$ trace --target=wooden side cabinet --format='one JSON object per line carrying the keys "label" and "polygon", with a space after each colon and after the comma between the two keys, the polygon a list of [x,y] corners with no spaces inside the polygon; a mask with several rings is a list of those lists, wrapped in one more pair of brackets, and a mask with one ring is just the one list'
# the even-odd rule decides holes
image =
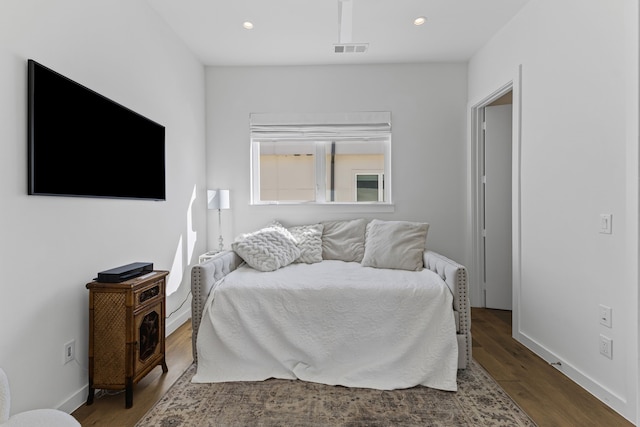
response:
{"label": "wooden side cabinet", "polygon": [[130,408],[133,404],[133,385],[138,382],[156,366],[161,365],[164,373],[168,371],[165,358],[165,305],[166,271],[154,271],[142,276],[119,283],[90,282],[86,286],[89,291],[89,391],[86,405],[92,405],[96,389],[125,390],[125,407]]}

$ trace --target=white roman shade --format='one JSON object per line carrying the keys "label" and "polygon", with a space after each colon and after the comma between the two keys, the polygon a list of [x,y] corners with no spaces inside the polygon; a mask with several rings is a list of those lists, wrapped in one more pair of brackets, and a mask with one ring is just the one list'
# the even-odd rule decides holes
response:
{"label": "white roman shade", "polygon": [[381,137],[387,138],[391,132],[391,112],[351,112],[347,113],[254,113],[250,114],[250,130],[252,139],[257,140],[307,139],[316,138],[329,138],[339,136],[342,140],[351,138],[366,139]]}

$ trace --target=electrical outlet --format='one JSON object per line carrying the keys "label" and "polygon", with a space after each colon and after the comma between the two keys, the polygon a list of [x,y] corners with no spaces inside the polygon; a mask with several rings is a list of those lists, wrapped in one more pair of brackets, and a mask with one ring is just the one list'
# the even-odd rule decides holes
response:
{"label": "electrical outlet", "polygon": [[600,324],[610,328],[612,327],[612,308],[601,304],[599,306],[599,322]]}
{"label": "electrical outlet", "polygon": [[64,352],[63,363],[66,364],[74,360],[75,358],[75,340],[72,340],[64,344]]}
{"label": "electrical outlet", "polygon": [[604,355],[610,359],[612,359],[612,339],[609,338],[601,334],[600,337],[599,347],[600,349],[600,354]]}

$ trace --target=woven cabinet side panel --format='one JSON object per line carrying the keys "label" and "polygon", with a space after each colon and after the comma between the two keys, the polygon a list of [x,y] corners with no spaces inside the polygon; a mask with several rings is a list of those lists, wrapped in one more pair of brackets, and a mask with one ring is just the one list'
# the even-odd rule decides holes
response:
{"label": "woven cabinet side panel", "polygon": [[125,384],[126,366],[126,318],[125,293],[98,293],[94,293],[94,384],[106,386],[111,385],[117,386]]}

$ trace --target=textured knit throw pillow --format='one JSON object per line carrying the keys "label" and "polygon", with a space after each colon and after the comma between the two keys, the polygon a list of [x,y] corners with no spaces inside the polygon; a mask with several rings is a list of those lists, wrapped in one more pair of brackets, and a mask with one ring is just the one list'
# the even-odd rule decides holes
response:
{"label": "textured knit throw pillow", "polygon": [[255,269],[261,271],[273,271],[290,264],[300,256],[300,251],[294,238],[291,233],[284,228],[278,225],[271,225],[257,231],[238,236],[232,244],[232,249],[249,265]]}
{"label": "textured knit throw pillow", "polygon": [[288,228],[295,239],[300,250],[300,256],[295,262],[308,264],[320,262],[323,260],[322,255],[322,242],[323,224],[315,224],[313,225],[306,225],[296,226]]}

